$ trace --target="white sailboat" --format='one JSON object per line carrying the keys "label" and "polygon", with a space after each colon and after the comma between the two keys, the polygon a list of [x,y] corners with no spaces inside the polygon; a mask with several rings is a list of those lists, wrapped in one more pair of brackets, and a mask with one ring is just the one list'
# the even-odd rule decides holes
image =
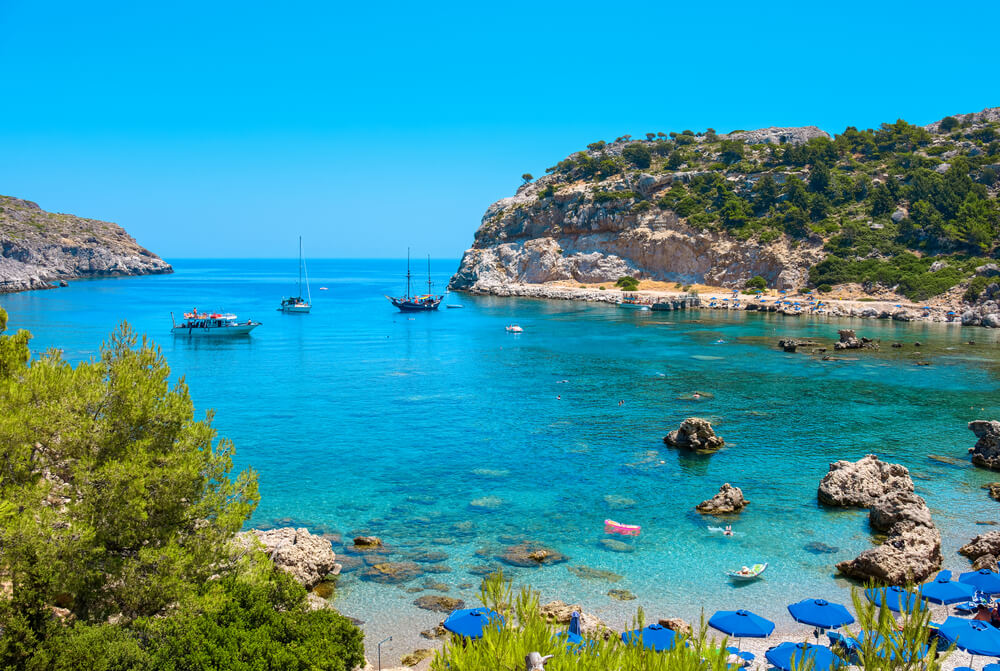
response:
{"label": "white sailboat", "polygon": [[[309,288],[307,271],[302,252],[302,239],[300,235],[299,240],[299,267],[298,296],[282,299],[279,310],[285,313],[309,313],[311,309],[311,293]],[[305,275],[306,293],[307,298],[302,298],[302,293],[303,275]]]}

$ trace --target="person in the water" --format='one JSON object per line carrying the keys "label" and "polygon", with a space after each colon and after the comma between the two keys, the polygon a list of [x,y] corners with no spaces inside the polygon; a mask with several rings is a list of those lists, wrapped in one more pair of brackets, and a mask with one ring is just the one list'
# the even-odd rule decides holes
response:
{"label": "person in the water", "polygon": [[732,526],[727,524],[723,532],[723,535],[728,536],[733,536],[733,533]]}

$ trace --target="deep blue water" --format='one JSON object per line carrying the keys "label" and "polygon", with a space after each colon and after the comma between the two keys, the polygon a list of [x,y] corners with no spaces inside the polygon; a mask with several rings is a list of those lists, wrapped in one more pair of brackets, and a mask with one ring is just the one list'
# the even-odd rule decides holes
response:
{"label": "deep blue water", "polygon": [[[873,453],[908,466],[944,534],[947,564],[954,569],[968,566],[954,551],[1000,509],[979,487],[996,478],[967,464],[966,450],[974,443],[967,421],[998,416],[1000,367],[995,331],[856,320],[852,325],[866,336],[924,344],[918,357],[911,347],[848,355],[850,361],[832,362],[780,352],[773,344],[783,335],[832,339],[846,321],[707,311],[657,313],[627,311],[605,305],[447,295],[465,309],[407,316],[396,312],[382,296],[402,290],[403,261],[311,261],[314,310],[310,315],[283,315],[274,310],[280,298],[294,290],[295,260],[177,260],[172,276],[76,281],[67,289],[0,296],[12,327],[32,330],[34,348],[60,347],[71,360],[87,359],[123,318],[157,340],[176,375],[185,377],[199,410],[216,409],[215,426],[237,445],[237,467],[253,466],[260,474],[262,501],[251,523],[261,526],[293,524],[332,534],[375,533],[394,549],[393,560],[424,550],[444,551],[448,561],[426,565],[434,572],[399,587],[362,582],[356,569],[342,578],[337,607],[368,622],[369,640],[378,640],[404,621],[425,629],[441,617],[413,607],[411,589],[429,580],[449,585],[449,594],[473,600],[476,571],[517,538],[538,540],[568,555],[570,562],[540,569],[509,569],[518,579],[541,588],[544,597],[578,601],[617,625],[642,605],[651,616],[697,617],[701,609],[748,606],[786,622],[783,604],[811,595],[846,599],[846,583],[833,577],[833,564],[872,544],[863,511],[827,511],[816,504],[815,490],[830,461]],[[265,322],[249,338],[213,343],[170,336],[170,316],[194,307],[230,311]],[[733,523],[739,535],[731,540],[707,533],[708,521],[692,509],[727,481],[742,487],[752,505]],[[711,457],[685,454],[663,447],[662,436],[690,415],[708,417],[727,441],[727,448]],[[612,552],[599,545],[605,517],[644,526],[632,553]],[[760,561],[771,563],[764,581],[734,589],[722,572]],[[582,565],[622,574],[617,584],[580,579],[567,568]],[[436,287],[443,288],[457,262],[434,261]],[[623,604],[606,596],[609,588],[629,589],[640,598]],[[808,552],[812,541],[837,549],[829,555]],[[715,395],[710,400],[684,400],[695,389]],[[930,460],[932,454],[958,458],[960,466]],[[526,331],[508,335],[503,326],[516,320]],[[492,508],[469,505],[483,497]]]}

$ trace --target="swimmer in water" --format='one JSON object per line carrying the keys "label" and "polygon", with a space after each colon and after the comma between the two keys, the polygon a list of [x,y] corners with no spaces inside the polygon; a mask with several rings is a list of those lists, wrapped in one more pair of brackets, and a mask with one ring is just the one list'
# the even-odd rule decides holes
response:
{"label": "swimmer in water", "polygon": [[733,532],[732,527],[731,525],[727,525],[723,531],[723,535],[728,536],[733,536]]}
{"label": "swimmer in water", "polygon": [[691,395],[693,399],[697,399],[701,398],[701,394],[699,392],[695,392]]}
{"label": "swimmer in water", "polygon": [[561,400],[561,395],[557,395],[557,400]]}

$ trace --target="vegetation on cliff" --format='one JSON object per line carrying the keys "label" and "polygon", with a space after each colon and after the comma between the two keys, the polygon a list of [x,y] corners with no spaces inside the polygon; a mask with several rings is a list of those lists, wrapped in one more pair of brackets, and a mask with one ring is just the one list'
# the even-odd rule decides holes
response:
{"label": "vegetation on cliff", "polygon": [[[212,668],[351,669],[361,661],[361,633],[347,620],[330,610],[308,611],[305,590],[258,551],[243,550],[232,540],[258,503],[257,476],[250,469],[232,476],[233,444],[216,436],[210,416],[198,421],[184,381],[171,385],[167,366],[158,349],[124,326],[102,347],[100,358],[71,367],[55,350],[31,360],[28,332],[0,336],[0,453],[0,571],[5,588],[0,593],[0,667],[35,670]],[[0,309],[0,331],[6,328],[6,314]]]}
{"label": "vegetation on cliff", "polygon": [[822,245],[825,258],[809,270],[810,286],[856,282],[870,287],[892,288],[914,299],[924,299],[971,280],[978,268],[1000,253],[1000,108],[951,118],[922,127],[901,120],[863,131],[852,127],[831,138],[817,129],[769,129],[720,135],[715,132],[647,133],[645,140],[623,136],[610,143],[598,141],[555,165],[539,181],[538,204],[543,207],[560,192],[586,185],[589,201],[628,215],[667,210],[696,230],[723,232],[738,239],[767,244],[781,237]]}

